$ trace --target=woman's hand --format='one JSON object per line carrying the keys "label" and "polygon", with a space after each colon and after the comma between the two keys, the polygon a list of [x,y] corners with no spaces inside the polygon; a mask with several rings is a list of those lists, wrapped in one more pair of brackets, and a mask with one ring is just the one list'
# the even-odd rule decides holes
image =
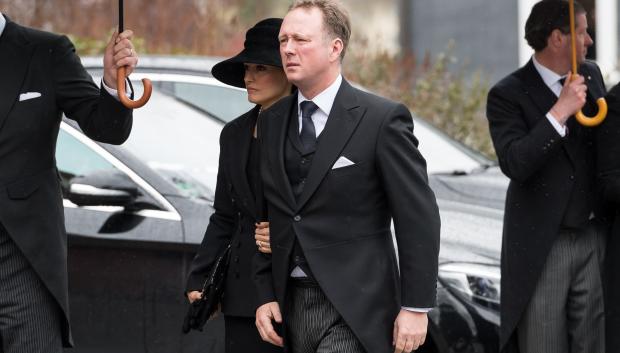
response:
{"label": "woman's hand", "polygon": [[202,293],[198,291],[190,291],[192,292],[188,292],[187,295],[189,302],[192,303],[202,297]]}
{"label": "woman's hand", "polygon": [[271,254],[270,240],[269,229],[269,222],[262,222],[260,223],[256,223],[255,238],[257,247],[260,252],[267,254]]}

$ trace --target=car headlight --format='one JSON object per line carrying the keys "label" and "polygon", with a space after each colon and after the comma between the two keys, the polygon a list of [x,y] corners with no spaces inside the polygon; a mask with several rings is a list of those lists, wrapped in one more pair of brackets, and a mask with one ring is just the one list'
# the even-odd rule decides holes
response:
{"label": "car headlight", "polygon": [[499,310],[500,300],[500,281],[501,275],[500,266],[471,263],[447,263],[439,266],[439,278],[443,285],[456,295],[471,302],[478,304],[493,310]]}

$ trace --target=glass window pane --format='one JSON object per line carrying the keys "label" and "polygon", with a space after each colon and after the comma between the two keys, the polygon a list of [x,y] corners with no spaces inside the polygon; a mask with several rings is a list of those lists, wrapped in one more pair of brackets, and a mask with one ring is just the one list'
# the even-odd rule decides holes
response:
{"label": "glass window pane", "polygon": [[251,109],[254,105],[247,100],[247,93],[243,90],[239,90],[228,87],[223,87],[212,85],[175,82],[173,95],[178,98],[208,113],[225,122],[229,122],[239,116]]}

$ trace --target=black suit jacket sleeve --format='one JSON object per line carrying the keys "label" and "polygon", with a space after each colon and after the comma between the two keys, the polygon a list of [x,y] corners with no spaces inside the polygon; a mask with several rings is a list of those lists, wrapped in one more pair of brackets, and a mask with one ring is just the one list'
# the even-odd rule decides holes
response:
{"label": "black suit jacket sleeve", "polygon": [[220,138],[220,154],[214,204],[215,211],[211,216],[203,240],[195,257],[191,265],[190,272],[186,286],[186,291],[201,290],[205,278],[218,255],[231,241],[237,222],[238,216],[231,197],[230,188],[231,183],[226,173],[225,162],[226,164],[226,149],[224,145],[227,129],[225,128],[222,132]]}
{"label": "black suit jacket sleeve", "polygon": [[[271,254],[265,254],[257,251],[254,256],[252,262],[253,279],[256,290],[258,306],[271,302],[277,301],[274,291],[272,272],[272,263]],[[266,163],[267,147],[262,139],[264,128],[264,119],[258,119],[258,140],[260,148],[260,174],[262,174],[262,169],[269,165]],[[260,213],[263,219],[267,219],[268,211],[266,200],[264,198],[264,190],[261,176],[259,190],[261,194],[257,199],[258,205],[261,209]]]}
{"label": "black suit jacket sleeve", "polygon": [[609,109],[607,117],[603,124],[599,127],[597,137],[597,160],[599,183],[604,200],[620,206],[620,83],[610,91],[606,98]]}
{"label": "black suit jacket sleeve", "polygon": [[401,305],[406,307],[429,308],[436,306],[436,289],[438,269],[438,260],[440,233],[440,217],[434,194],[429,187],[425,161],[417,148],[418,142],[413,133],[413,120],[408,109],[400,103],[388,114],[389,116],[382,125],[376,145],[377,163],[392,214],[398,247],[401,283]]}
{"label": "black suit jacket sleeve", "polygon": [[106,143],[115,144],[121,144],[128,138],[132,124],[132,111],[123,106],[118,100],[110,95],[104,88],[100,89],[93,83],[91,78],[82,65],[73,45],[66,36],[61,36],[55,43],[53,51],[54,88],[57,104],[68,118],[76,120],[85,134],[95,140]]}
{"label": "black suit jacket sleeve", "polygon": [[[518,90],[518,83],[501,82],[489,92],[487,104],[487,115],[489,122],[490,131],[501,169],[510,179],[520,182],[524,182],[541,169],[549,159],[559,151],[562,138],[543,113],[535,119],[524,119],[523,112],[518,100],[523,94]],[[532,126],[527,126],[526,120],[537,122]]]}

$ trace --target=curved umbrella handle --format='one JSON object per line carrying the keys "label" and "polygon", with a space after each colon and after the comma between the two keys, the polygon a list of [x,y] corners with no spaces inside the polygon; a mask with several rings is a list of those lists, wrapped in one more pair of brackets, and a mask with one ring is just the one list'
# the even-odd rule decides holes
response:
{"label": "curved umbrella handle", "polygon": [[598,113],[594,117],[590,117],[586,116],[580,111],[575,115],[577,121],[582,125],[588,127],[593,127],[598,125],[602,123],[606,117],[608,109],[607,104],[605,98],[600,97],[597,101],[598,109],[599,109]]}
{"label": "curved umbrella handle", "polygon": [[[599,112],[593,117],[589,117],[584,115],[581,110],[575,115],[578,122],[582,125],[588,127],[593,127],[598,125],[603,122],[607,115],[607,104],[605,98],[599,98],[597,101]],[[574,0],[569,0],[569,10],[571,38],[572,60],[572,76],[578,74],[577,70],[576,49],[575,19],[574,4]]]}
{"label": "curved umbrella handle", "polygon": [[143,96],[135,101],[127,97],[125,87],[126,72],[126,68],[124,66],[118,68],[117,73],[117,85],[118,95],[121,102],[124,106],[130,109],[135,109],[139,108],[143,106],[147,103],[150,98],[152,91],[152,84],[150,80],[145,78],[142,81],[144,89]]}

